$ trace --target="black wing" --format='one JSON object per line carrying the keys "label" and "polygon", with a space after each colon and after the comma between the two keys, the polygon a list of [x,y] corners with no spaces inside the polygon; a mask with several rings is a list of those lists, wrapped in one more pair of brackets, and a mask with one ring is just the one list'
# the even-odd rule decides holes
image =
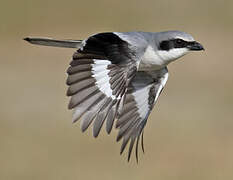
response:
{"label": "black wing", "polygon": [[101,33],[90,37],[86,40],[82,42],[81,48],[74,53],[72,61],[68,70],[67,69],[68,76],[67,83],[69,87],[66,95],[71,96],[69,105],[69,109],[74,109],[73,118],[73,123],[80,119],[81,119],[81,127],[82,131],[86,130],[93,121],[93,136],[97,137],[105,120],[106,122],[106,129],[109,134],[112,128],[113,123],[116,116],[119,113],[123,103],[124,95],[131,80],[134,76],[137,70],[134,52],[129,48],[129,44],[114,33]]}

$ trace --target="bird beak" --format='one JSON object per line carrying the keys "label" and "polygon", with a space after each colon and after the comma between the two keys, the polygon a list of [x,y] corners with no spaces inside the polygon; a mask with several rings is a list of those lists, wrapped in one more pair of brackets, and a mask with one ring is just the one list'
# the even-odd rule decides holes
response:
{"label": "bird beak", "polygon": [[205,50],[203,46],[199,43],[195,41],[193,42],[189,45],[188,46],[189,50],[196,51]]}

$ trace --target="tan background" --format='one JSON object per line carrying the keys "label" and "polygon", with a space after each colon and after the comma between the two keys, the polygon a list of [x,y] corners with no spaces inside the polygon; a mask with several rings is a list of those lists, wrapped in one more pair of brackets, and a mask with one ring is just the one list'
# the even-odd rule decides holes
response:
{"label": "tan background", "polygon": [[[0,103],[0,180],[62,180],[101,179],[105,180],[114,179],[121,179],[197,180],[233,180],[233,44],[233,0],[227,0],[186,0],[175,1],[171,0],[139,0],[123,1],[100,0],[96,1],[80,0],[63,1],[55,0],[7,0],[1,0],[0,11],[0,80],[1,84]],[[71,112],[67,110],[68,99],[65,95],[66,89],[65,82],[66,76],[65,72],[74,50],[33,46],[21,40],[26,36],[44,36],[58,38],[67,38],[82,39],[94,33],[105,31],[160,31],[174,29],[185,31],[190,33],[205,46],[206,51],[189,54],[169,66],[170,76],[166,87],[150,117],[145,132],[145,141],[146,155],[141,153],[138,166],[133,158],[129,164],[126,160],[126,153],[120,158],[119,153],[120,144],[115,142],[116,130],[109,136],[103,131],[98,139],[93,138],[90,130],[84,134],[80,133],[79,123],[72,125],[71,120]]]}

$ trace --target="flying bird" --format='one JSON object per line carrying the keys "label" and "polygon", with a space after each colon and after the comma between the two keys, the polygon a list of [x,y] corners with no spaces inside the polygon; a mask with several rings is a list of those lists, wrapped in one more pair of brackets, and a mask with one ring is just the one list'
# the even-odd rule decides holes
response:
{"label": "flying bird", "polygon": [[150,113],[152,110],[168,79],[168,72],[167,65],[191,51],[197,51],[204,50],[203,46],[195,40],[190,34],[179,31],[167,31],[163,32],[107,32],[95,34],[84,40],[58,40],[46,38],[34,38],[28,37],[23,39],[33,44],[77,49],[74,53],[67,72],[68,73],[67,84],[69,87],[67,91],[67,96],[71,96],[68,108],[73,110],[73,123],[81,119],[81,129],[83,132],[93,123],[93,136],[97,137],[102,127],[104,122],[106,122],[106,130],[109,135],[114,124],[119,131],[117,137],[117,141],[122,140],[120,155],[124,150],[129,142],[128,159],[129,162],[134,143],[136,143],[135,149],[137,162],[138,160],[138,149],[140,138],[143,152],[144,152],[143,141],[143,131]]}

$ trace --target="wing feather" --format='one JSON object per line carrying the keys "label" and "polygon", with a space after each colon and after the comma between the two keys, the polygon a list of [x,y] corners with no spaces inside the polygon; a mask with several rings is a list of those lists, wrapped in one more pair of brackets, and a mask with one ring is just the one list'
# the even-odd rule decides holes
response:
{"label": "wing feather", "polygon": [[115,119],[119,113],[119,105],[123,98],[122,98],[127,91],[128,85],[136,73],[136,62],[135,57],[131,59],[131,49],[129,49],[127,42],[123,40],[113,33],[102,33],[90,36],[87,40],[83,41],[81,47],[74,53],[73,58],[67,71],[68,75],[67,84],[69,87],[66,94],[71,97],[69,105],[69,109],[74,109],[73,118],[73,123],[81,119],[81,130],[85,131],[93,121],[93,136],[97,137],[105,121],[106,121],[106,129],[107,133],[110,133]]}
{"label": "wing feather", "polygon": [[136,146],[135,151],[137,162],[138,160],[138,147],[140,136],[141,138],[141,142],[143,151],[144,153],[143,140],[143,130],[146,124],[149,115],[154,105],[166,82],[168,77],[168,73],[167,68],[161,70],[148,73],[142,72],[138,72],[132,81],[128,89],[123,107],[123,110],[118,119],[116,123],[116,126],[119,130],[117,138],[117,141],[123,139],[120,153],[123,153],[124,149],[130,140],[130,143],[128,153],[128,162],[131,156],[132,150],[134,146],[136,140]]}

